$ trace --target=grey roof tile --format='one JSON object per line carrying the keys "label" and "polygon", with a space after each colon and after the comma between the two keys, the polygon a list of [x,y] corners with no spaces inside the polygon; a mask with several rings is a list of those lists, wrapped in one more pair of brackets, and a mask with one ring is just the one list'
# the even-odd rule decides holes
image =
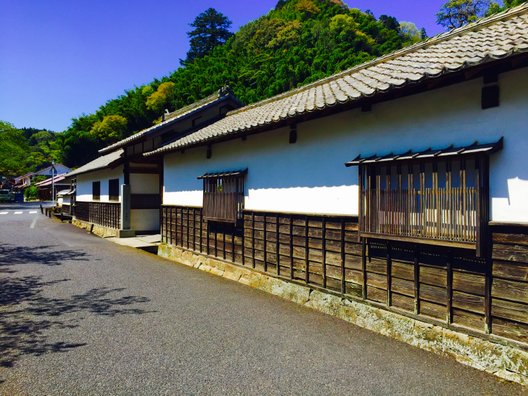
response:
{"label": "grey roof tile", "polygon": [[168,126],[176,123],[180,120],[200,110],[217,102],[231,98],[236,101],[238,101],[230,91],[229,87],[226,87],[219,90],[213,94],[205,98],[191,104],[183,107],[165,115],[165,120],[158,124],[154,125],[139,132],[104,148],[98,151],[103,154],[104,154],[125,146],[140,139],[140,138],[158,131]]}
{"label": "grey roof tile", "polygon": [[65,177],[70,177],[85,173],[91,172],[97,170],[105,168],[110,167],[117,164],[121,161],[124,151],[122,148],[105,155],[103,155],[67,174]]}
{"label": "grey roof tile", "polygon": [[198,144],[202,144],[220,137],[224,138],[231,134],[248,131],[261,127],[271,128],[279,122],[311,112],[316,112],[338,104],[356,101],[382,93],[405,85],[439,77],[445,74],[528,51],[528,3],[496,15],[440,35],[324,79],[231,112],[223,119],[198,131],[147,154],[151,155]]}

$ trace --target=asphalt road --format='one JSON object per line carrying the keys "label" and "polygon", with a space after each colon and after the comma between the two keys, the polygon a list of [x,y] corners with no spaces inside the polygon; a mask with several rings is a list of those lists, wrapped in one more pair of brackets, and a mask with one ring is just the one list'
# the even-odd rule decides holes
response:
{"label": "asphalt road", "polygon": [[482,394],[513,395],[522,393],[521,387],[440,357],[361,329],[339,320],[230,281],[179,265],[90,235],[70,225],[51,220],[23,204],[9,209],[4,204],[0,209],[0,227],[0,394],[4,395],[223,394],[261,394],[478,395]]}

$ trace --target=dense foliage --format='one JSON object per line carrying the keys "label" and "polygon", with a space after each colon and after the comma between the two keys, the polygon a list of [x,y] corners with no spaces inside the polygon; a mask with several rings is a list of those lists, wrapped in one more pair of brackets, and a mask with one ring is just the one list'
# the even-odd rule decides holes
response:
{"label": "dense foliage", "polygon": [[237,97],[247,105],[335,73],[420,40],[422,33],[411,23],[401,25],[395,18],[384,15],[376,19],[372,14],[349,8],[339,0],[280,0],[275,9],[264,16],[244,26],[223,45],[217,45],[205,55],[201,53],[168,76],[128,91],[123,95],[104,104],[94,114],[84,115],[74,120],[64,135],[64,163],[70,166],[78,166],[97,156],[97,149],[152,125],[161,115],[165,108],[174,110],[211,94],[226,84],[230,85]]}
{"label": "dense foliage", "polygon": [[437,14],[437,23],[449,29],[458,28],[476,20],[481,17],[490,15],[521,4],[527,1],[525,0],[504,0],[502,7],[498,2],[491,0],[448,0],[441,8]]}
{"label": "dense foliage", "polygon": [[53,161],[61,162],[62,158],[62,150],[61,145],[62,135],[45,130],[40,130],[33,128],[28,128],[18,129],[6,122],[0,121],[0,175],[5,176],[18,176],[37,169],[39,167],[49,164]]}

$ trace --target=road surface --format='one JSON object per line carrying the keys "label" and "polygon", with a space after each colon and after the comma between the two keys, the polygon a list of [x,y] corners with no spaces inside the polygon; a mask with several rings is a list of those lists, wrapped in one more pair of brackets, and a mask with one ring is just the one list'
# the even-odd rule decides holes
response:
{"label": "road surface", "polygon": [[521,387],[459,364],[452,360],[429,353],[364,330],[347,323],[236,283],[95,237],[70,225],[46,218],[32,205],[1,205],[0,210],[0,395],[84,395],[263,394],[475,395],[480,394],[514,395],[523,393]]}

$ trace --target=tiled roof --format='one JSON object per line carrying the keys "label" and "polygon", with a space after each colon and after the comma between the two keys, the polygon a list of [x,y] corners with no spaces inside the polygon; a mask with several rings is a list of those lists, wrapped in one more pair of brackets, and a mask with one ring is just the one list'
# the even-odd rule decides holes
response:
{"label": "tiled roof", "polygon": [[423,42],[382,57],[311,84],[231,112],[222,120],[146,154],[150,155],[202,144],[240,133],[249,132],[258,128],[271,128],[283,121],[326,109],[339,104],[351,103],[412,84],[418,83],[499,59],[522,53],[528,52],[528,3],[496,15],[440,35]]}
{"label": "tiled roof", "polygon": [[105,155],[101,156],[86,164],[67,174],[66,175],[67,178],[81,174],[93,171],[112,166],[117,164],[121,161],[124,151],[123,149],[120,149]]}
{"label": "tiled roof", "polygon": [[186,117],[215,103],[231,98],[238,102],[238,101],[231,92],[228,86],[219,90],[213,94],[203,99],[183,107],[165,115],[165,120],[162,122],[139,132],[98,151],[103,154],[125,146],[130,143],[134,142],[145,136],[147,136],[161,130],[167,126],[174,124]]}
{"label": "tiled roof", "polygon": [[34,184],[38,187],[43,187],[52,185],[53,183],[57,183],[64,180],[66,176],[65,172],[64,174],[60,174],[55,176],[56,177],[49,178],[43,181]]}
{"label": "tiled roof", "polygon": [[58,163],[58,164],[51,165],[33,173],[33,175],[38,176],[36,175],[50,176],[69,172],[72,170],[68,167],[62,164]]}
{"label": "tiled roof", "polygon": [[451,146],[440,149],[436,149],[430,148],[423,151],[414,151],[410,150],[400,154],[391,153],[386,155],[376,155],[376,154],[369,156],[358,155],[354,160],[344,163],[346,167],[368,164],[394,162],[411,160],[437,158],[441,158],[457,156],[462,156],[485,153],[490,154],[503,148],[503,138],[502,138],[495,142],[480,145],[478,141],[468,146],[458,147]]}

